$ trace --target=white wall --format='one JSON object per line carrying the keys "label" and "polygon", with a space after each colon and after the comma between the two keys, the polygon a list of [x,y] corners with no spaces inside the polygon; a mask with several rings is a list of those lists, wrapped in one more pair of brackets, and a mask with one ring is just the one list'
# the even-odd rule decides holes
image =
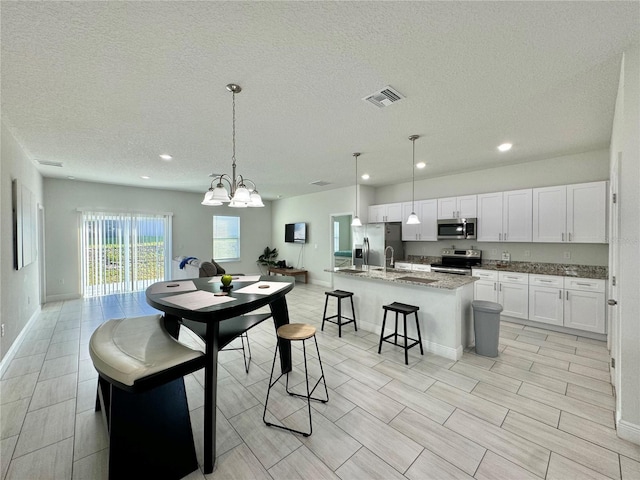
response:
{"label": "white wall", "polygon": [[48,178],[44,181],[44,201],[47,206],[46,217],[46,250],[54,254],[46,255],[46,270],[47,298],[56,299],[76,297],[81,294],[80,275],[79,218],[78,208],[93,208],[112,211],[124,211],[158,213],[173,213],[173,256],[182,255],[193,256],[206,261],[212,259],[212,215],[241,216],[241,261],[224,263],[225,269],[235,273],[257,273],[259,269],[255,262],[264,248],[264,238],[271,238],[271,202],[265,202],[265,208],[231,209],[227,207],[207,207],[200,205],[202,194],[163,190],[130,187]]}
{"label": "white wall", "polygon": [[640,255],[640,164],[640,45],[636,45],[625,52],[612,134],[611,157],[616,158],[618,152],[623,152],[620,169],[619,200],[620,229],[617,244],[619,248],[620,268],[618,273],[619,291],[618,306],[620,317],[619,334],[613,340],[618,346],[617,381],[618,411],[617,423],[619,436],[640,444],[640,314]]}
{"label": "white wall", "polygon": [[[279,260],[286,260],[287,264],[300,268],[306,268],[309,272],[309,282],[330,285],[332,275],[323,271],[332,266],[331,214],[351,213],[355,207],[355,191],[353,186],[344,188],[273,201],[273,232],[270,247],[279,249]],[[307,222],[307,244],[288,244],[284,242],[284,235],[285,223]]]}
{"label": "white wall", "polygon": [[39,257],[30,264],[19,270],[13,268],[12,188],[12,180],[17,179],[33,193],[38,205],[43,205],[43,195],[42,178],[22,148],[3,122],[0,127],[1,132],[0,193],[0,270],[0,322],[5,325],[5,336],[0,339],[0,356],[3,358],[24,327],[39,308]]}

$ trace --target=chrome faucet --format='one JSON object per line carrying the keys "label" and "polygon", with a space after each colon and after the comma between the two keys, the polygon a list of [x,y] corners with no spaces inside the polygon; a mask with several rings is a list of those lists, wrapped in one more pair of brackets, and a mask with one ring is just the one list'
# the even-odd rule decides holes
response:
{"label": "chrome faucet", "polygon": [[393,247],[389,246],[388,245],[385,249],[384,254],[384,271],[386,274],[387,264],[387,250],[391,249],[391,255],[390,262],[389,266],[393,268],[394,264],[394,251]]}

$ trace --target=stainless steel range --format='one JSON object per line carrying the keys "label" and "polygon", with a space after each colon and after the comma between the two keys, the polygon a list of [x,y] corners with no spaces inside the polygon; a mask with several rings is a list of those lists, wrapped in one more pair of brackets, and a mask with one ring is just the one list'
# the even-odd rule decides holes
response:
{"label": "stainless steel range", "polygon": [[441,253],[442,261],[441,263],[431,264],[431,271],[436,272],[463,275],[471,275],[472,271],[472,267],[479,265],[481,262],[481,251],[473,249],[464,250],[448,249],[443,249]]}

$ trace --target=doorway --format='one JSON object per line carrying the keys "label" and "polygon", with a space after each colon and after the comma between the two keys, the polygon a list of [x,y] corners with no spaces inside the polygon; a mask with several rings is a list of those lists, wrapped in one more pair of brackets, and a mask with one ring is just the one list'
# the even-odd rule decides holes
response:
{"label": "doorway", "polygon": [[344,268],[352,265],[352,241],[351,232],[352,213],[341,213],[330,215],[330,235],[331,233],[330,244],[331,263],[332,268]]}

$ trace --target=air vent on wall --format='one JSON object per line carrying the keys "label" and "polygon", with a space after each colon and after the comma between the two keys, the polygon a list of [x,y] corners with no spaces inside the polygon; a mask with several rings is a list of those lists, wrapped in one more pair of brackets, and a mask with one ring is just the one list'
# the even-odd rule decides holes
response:
{"label": "air vent on wall", "polygon": [[396,90],[389,86],[387,86],[380,90],[362,99],[365,101],[367,101],[380,108],[388,106],[404,98],[406,98]]}
{"label": "air vent on wall", "polygon": [[330,182],[325,181],[321,180],[317,180],[317,181],[310,182],[311,185],[321,186],[325,186],[330,184]]}
{"label": "air vent on wall", "polygon": [[64,165],[60,162],[52,161],[41,160],[38,160],[38,163],[45,166],[61,167]]}

